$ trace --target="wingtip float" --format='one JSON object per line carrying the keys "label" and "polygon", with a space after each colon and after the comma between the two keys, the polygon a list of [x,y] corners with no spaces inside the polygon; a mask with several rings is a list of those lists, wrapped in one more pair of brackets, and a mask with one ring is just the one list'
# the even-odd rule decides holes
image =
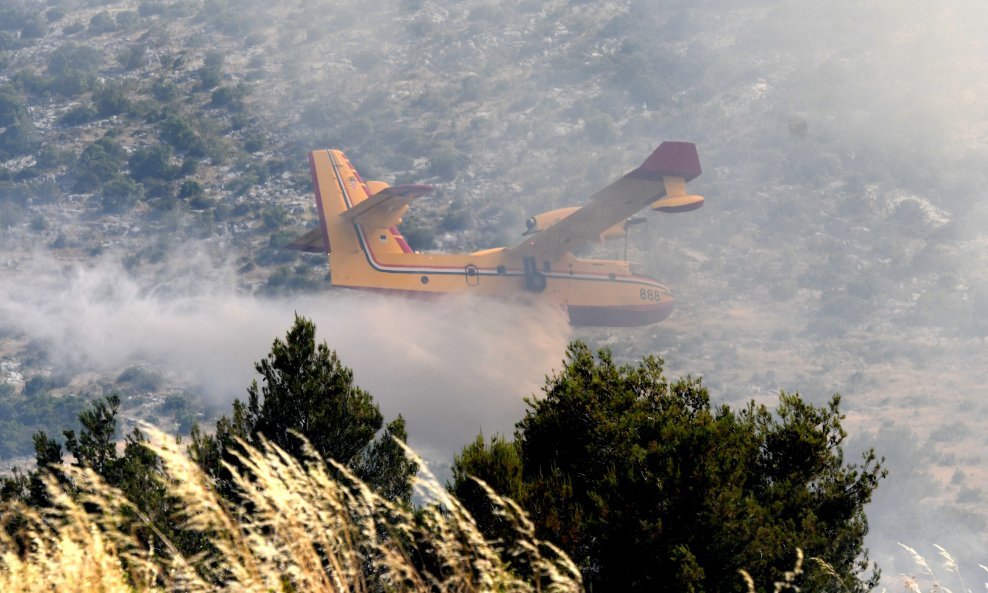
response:
{"label": "wingtip float", "polygon": [[626,327],[648,325],[663,320],[673,311],[673,294],[659,282],[639,272],[636,265],[627,261],[577,258],[571,252],[585,242],[625,236],[628,225],[640,220],[632,216],[646,208],[668,213],[686,212],[701,207],[704,198],[686,193],[686,184],[702,173],[695,145],[687,142],[664,142],[638,167],[591,196],[585,206],[559,209],[530,217],[524,241],[515,247],[490,249],[468,254],[416,253],[408,245],[397,228],[413,200],[432,191],[427,185],[388,185],[382,182],[364,181],[340,149],[315,150],[309,156],[320,226],[292,242],[294,249],[329,254],[332,284],[346,287],[425,294],[471,292],[491,296],[525,295],[565,307],[573,325]]}

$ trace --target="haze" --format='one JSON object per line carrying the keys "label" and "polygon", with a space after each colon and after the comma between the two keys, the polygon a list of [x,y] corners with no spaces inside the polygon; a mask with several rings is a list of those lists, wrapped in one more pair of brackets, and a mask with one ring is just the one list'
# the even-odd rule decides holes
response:
{"label": "haze", "polygon": [[[844,395],[849,462],[870,445],[888,459],[890,471],[870,509],[872,558],[883,567],[886,588],[898,588],[898,574],[921,572],[896,541],[916,548],[933,564],[939,543],[957,559],[969,588],[986,580],[977,563],[988,564],[988,461],[982,429],[988,416],[988,266],[984,188],[988,186],[988,5],[979,1],[786,1],[467,2],[406,0],[386,3],[330,2],[284,3],[238,14],[244,29],[264,32],[261,45],[227,51],[232,69],[263,53],[265,78],[253,82],[252,108],[279,140],[280,157],[304,164],[307,149],[340,146],[366,178],[438,184],[439,192],[421,204],[427,222],[459,207],[469,213],[460,228],[437,234],[438,248],[475,249],[518,241],[526,215],[580,203],[597,188],[634,167],[662,140],[696,141],[705,172],[690,187],[708,199],[703,209],[673,218],[656,216],[633,232],[628,250],[676,293],[677,310],[667,322],[638,330],[569,330],[556,312],[518,310],[507,305],[469,302],[446,306],[327,293],[262,300],[241,288],[231,265],[192,244],[151,276],[118,267],[115,252],[102,262],[55,262],[18,243],[0,291],[2,322],[50,344],[61,364],[109,369],[144,360],[185,369],[188,381],[225,401],[244,392],[253,362],[289,327],[293,312],[308,315],[389,415],[407,416],[413,442],[441,460],[481,431],[507,433],[573,336],[610,349],[626,361],[657,351],[671,374],[702,374],[716,401],[738,405],[750,399],[772,403],[778,390],[798,391],[818,403],[835,391]],[[315,218],[311,205],[292,211],[300,227]],[[311,204],[311,193],[291,190],[290,204]],[[623,245],[607,245],[599,254],[622,254]],[[955,588],[954,577],[941,570],[940,582]],[[160,284],[179,283],[179,290],[154,291]]]}

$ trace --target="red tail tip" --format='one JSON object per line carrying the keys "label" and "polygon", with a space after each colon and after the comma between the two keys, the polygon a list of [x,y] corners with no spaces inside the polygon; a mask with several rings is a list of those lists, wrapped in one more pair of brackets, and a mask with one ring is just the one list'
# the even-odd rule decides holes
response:
{"label": "red tail tip", "polygon": [[695,143],[688,142],[663,142],[644,162],[639,168],[639,171],[647,173],[683,177],[687,182],[700,175],[702,171]]}

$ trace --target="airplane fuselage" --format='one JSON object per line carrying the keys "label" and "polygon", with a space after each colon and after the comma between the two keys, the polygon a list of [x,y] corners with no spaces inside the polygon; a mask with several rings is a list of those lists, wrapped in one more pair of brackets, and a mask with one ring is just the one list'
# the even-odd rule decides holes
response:
{"label": "airplane fuselage", "polygon": [[673,298],[670,291],[656,280],[632,271],[632,265],[625,261],[578,258],[569,253],[550,261],[540,261],[534,254],[526,256],[523,249],[492,249],[466,254],[418,253],[410,250],[394,224],[381,228],[349,220],[342,214],[352,210],[372,193],[340,151],[325,150],[311,152],[310,160],[330,266],[332,285],[421,294],[468,293],[498,298],[520,298],[545,302],[565,307],[573,325],[618,326],[636,326],[654,323],[667,317],[673,309]]}

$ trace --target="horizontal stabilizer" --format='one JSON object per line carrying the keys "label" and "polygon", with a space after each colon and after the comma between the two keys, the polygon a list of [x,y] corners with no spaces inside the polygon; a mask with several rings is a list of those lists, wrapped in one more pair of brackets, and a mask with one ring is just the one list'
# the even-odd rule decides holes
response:
{"label": "horizontal stabilizer", "polygon": [[656,211],[668,213],[676,213],[692,211],[701,207],[704,202],[704,197],[697,195],[683,195],[679,196],[667,196],[652,203],[651,208]]}
{"label": "horizontal stabilizer", "polygon": [[386,187],[343,213],[342,218],[348,222],[354,223],[373,228],[388,228],[396,224],[407,209],[408,205],[415,199],[429,193],[434,189],[428,185],[409,184]]}
{"label": "horizontal stabilizer", "polygon": [[310,253],[318,253],[322,254],[329,253],[329,246],[325,239],[323,232],[320,228],[316,228],[309,231],[303,235],[298,237],[286,246],[287,248]]}

